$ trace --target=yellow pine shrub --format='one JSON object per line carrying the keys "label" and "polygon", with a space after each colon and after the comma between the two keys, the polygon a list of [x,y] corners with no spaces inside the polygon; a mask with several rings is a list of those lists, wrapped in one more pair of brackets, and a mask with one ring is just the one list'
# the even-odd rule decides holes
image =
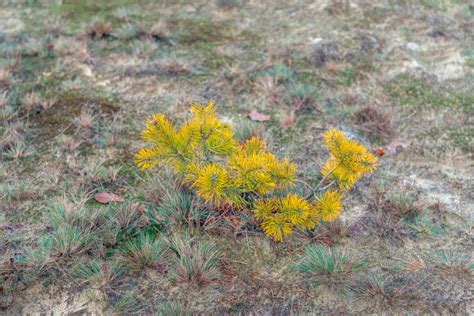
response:
{"label": "yellow pine shrub", "polygon": [[152,115],[146,122],[146,128],[142,133],[142,137],[149,145],[141,149],[135,156],[135,163],[142,169],[148,169],[160,165],[170,166],[196,193],[212,206],[229,205],[237,209],[252,209],[265,234],[278,241],[291,234],[295,228],[304,229],[312,229],[321,221],[331,221],[338,217],[342,209],[343,191],[351,188],[362,176],[376,170],[377,158],[368,152],[364,146],[344,137],[343,133],[337,130],[326,131],[324,138],[331,156],[322,168],[323,180],[332,181],[327,187],[336,186],[336,189],[328,189],[310,201],[294,193],[284,194],[295,187],[297,165],[287,159],[280,160],[266,149],[266,143],[259,137],[253,137],[239,145],[235,138],[231,126],[217,119],[215,103],[211,101],[208,105],[192,104],[191,111],[194,116],[178,128],[162,114]]}

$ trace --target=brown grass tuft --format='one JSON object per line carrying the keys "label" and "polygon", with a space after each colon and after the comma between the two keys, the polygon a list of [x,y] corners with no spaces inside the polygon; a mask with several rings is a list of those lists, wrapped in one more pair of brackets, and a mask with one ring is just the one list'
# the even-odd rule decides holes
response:
{"label": "brown grass tuft", "polygon": [[86,34],[92,38],[99,39],[106,38],[110,36],[112,32],[112,27],[110,23],[104,21],[98,20],[96,20],[86,27]]}
{"label": "brown grass tuft", "polygon": [[396,133],[394,124],[392,116],[388,113],[383,112],[372,105],[368,105],[359,109],[354,113],[352,117],[352,121],[365,133],[372,136],[375,136],[385,143],[394,137]]}

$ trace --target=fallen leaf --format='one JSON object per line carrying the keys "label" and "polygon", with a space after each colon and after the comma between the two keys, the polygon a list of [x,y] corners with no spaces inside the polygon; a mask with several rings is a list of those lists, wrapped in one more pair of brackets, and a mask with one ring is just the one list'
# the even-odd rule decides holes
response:
{"label": "fallen leaf", "polygon": [[288,114],[284,115],[281,119],[280,123],[283,128],[290,128],[295,126],[296,120],[296,115],[294,111],[292,111]]}
{"label": "fallen leaf", "polygon": [[112,202],[116,202],[120,203],[124,202],[124,199],[116,194],[108,192],[103,192],[95,195],[94,198],[97,202],[104,204],[105,204]]}
{"label": "fallen leaf", "polygon": [[386,154],[385,153],[384,149],[380,148],[381,147],[378,147],[374,148],[374,150],[378,156],[382,156]]}
{"label": "fallen leaf", "polygon": [[248,114],[249,118],[254,121],[263,122],[269,121],[271,117],[270,115],[265,115],[258,112],[254,110]]}
{"label": "fallen leaf", "polygon": [[168,265],[164,263],[159,263],[155,265],[155,267],[158,272],[164,274],[162,273],[167,273],[169,269]]}
{"label": "fallen leaf", "polygon": [[327,236],[325,236],[322,238],[322,242],[329,246],[331,246],[335,243],[334,242],[331,237]]}
{"label": "fallen leaf", "polygon": [[108,263],[104,262],[101,264],[101,270],[105,272],[109,271],[109,267],[110,268]]}

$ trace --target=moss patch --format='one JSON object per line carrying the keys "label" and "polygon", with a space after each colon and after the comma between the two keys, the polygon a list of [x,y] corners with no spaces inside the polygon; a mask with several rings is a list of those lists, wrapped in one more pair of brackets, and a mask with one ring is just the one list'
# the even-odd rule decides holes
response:
{"label": "moss patch", "polygon": [[449,133],[449,135],[454,144],[458,147],[464,152],[469,154],[474,155],[474,128],[472,127],[464,126],[460,128],[453,130]]}
{"label": "moss patch", "polygon": [[436,87],[426,79],[414,77],[406,73],[398,75],[387,83],[384,87],[387,94],[395,101],[402,105],[411,105],[415,106],[426,105],[432,105],[436,107],[459,107],[467,109],[472,108],[474,101],[474,95],[470,94],[453,92],[448,89],[444,89],[441,87]]}
{"label": "moss patch", "polygon": [[32,113],[29,113],[29,119],[36,131],[35,137],[39,140],[50,140],[60,132],[62,131],[66,133],[72,129],[72,120],[81,114],[82,111],[87,110],[98,116],[99,120],[104,120],[111,119],[112,115],[119,109],[104,98],[95,98],[73,94],[60,97],[52,107],[44,111],[38,109]]}

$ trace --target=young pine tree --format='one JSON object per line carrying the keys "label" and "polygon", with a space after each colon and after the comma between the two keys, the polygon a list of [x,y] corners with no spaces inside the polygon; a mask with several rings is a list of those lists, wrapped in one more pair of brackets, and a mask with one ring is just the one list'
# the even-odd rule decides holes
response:
{"label": "young pine tree", "polygon": [[136,165],[145,170],[159,165],[167,165],[181,176],[181,181],[185,183],[208,203],[210,207],[218,208],[224,206],[239,209],[251,209],[266,235],[278,241],[291,234],[295,228],[304,229],[312,229],[321,221],[331,221],[337,218],[342,210],[343,192],[348,191],[360,178],[376,169],[378,159],[366,150],[364,146],[353,140],[347,139],[341,131],[331,129],[325,133],[324,138],[331,156],[322,168],[323,181],[331,181],[323,193],[308,200],[294,193],[283,194],[294,189],[297,172],[297,165],[287,159],[280,160],[273,154],[267,150],[265,142],[260,138],[255,136],[240,144],[236,141],[231,126],[218,119],[215,105],[213,101],[208,104],[195,104],[191,106],[192,118],[178,127],[162,114],[152,115],[146,122],[146,127],[141,136],[149,145],[141,149],[135,156]]}

